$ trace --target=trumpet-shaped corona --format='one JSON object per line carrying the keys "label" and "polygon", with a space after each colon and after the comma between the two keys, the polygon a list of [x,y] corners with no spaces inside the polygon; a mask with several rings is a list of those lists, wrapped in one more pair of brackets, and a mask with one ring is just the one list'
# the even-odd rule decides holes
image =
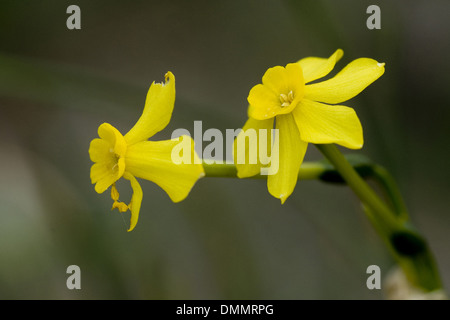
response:
{"label": "trumpet-shaped corona", "polygon": [[[94,163],[91,168],[90,177],[97,193],[102,193],[111,187],[111,197],[113,201],[112,209],[116,208],[121,212],[131,211],[131,219],[128,231],[133,230],[137,223],[143,196],[142,188],[136,178],[140,178],[152,181],[161,187],[169,196],[173,202],[178,202],[186,198],[196,181],[204,175],[204,171],[200,161],[176,164],[171,161],[172,148],[178,143],[179,139],[191,139],[191,156],[198,159],[194,149],[194,143],[190,137],[184,136],[177,139],[162,141],[148,141],[149,138],[166,127],[170,120],[174,106],[175,98],[175,76],[169,71],[165,76],[166,82],[161,84],[153,82],[148,92],[143,113],[137,122],[127,134],[123,135],[110,124],[104,123],[99,126],[98,131],[99,138],[93,139],[90,144],[89,153],[91,159]],[[114,183],[122,177],[130,181],[133,192],[130,203],[127,204],[119,200],[120,195]]]}

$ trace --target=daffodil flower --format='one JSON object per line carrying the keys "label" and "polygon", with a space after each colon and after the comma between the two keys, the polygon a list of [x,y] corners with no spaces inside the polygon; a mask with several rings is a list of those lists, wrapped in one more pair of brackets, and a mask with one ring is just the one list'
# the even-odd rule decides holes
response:
{"label": "daffodil flower", "polygon": [[[90,177],[97,193],[104,193],[111,185],[111,197],[114,202],[112,208],[116,208],[121,212],[131,211],[131,221],[128,231],[133,230],[137,223],[143,195],[142,189],[136,178],[140,178],[152,181],[161,187],[169,196],[173,202],[178,202],[186,198],[191,189],[198,179],[204,175],[204,170],[194,150],[194,142],[189,136],[182,136],[178,139],[162,141],[146,141],[152,136],[166,127],[170,120],[174,106],[175,98],[175,76],[169,71],[165,76],[165,83],[157,83],[153,82],[148,92],[143,113],[137,122],[127,134],[123,135],[115,128],[107,123],[101,124],[98,129],[99,138],[93,139],[90,144],[89,153],[91,159],[94,163],[91,168]],[[188,163],[174,164],[171,158],[172,150],[178,143],[183,143],[184,139],[190,139],[192,161]],[[119,193],[114,183],[122,177],[130,181],[133,193],[131,198],[131,202],[127,205],[119,200]]]}
{"label": "daffodil flower", "polygon": [[[276,66],[267,70],[262,78],[262,83],[255,86],[251,89],[248,98],[249,105],[248,112],[249,118],[240,134],[244,134],[246,130],[251,129],[257,130],[264,129],[268,132],[275,127],[278,131],[279,143],[271,146],[271,153],[277,152],[278,156],[271,159],[279,159],[278,171],[268,176],[268,190],[270,194],[284,202],[291,195],[297,182],[298,173],[306,151],[308,143],[321,144],[329,144],[334,143],[352,149],[360,149],[363,145],[363,133],[361,124],[354,110],[348,107],[337,104],[353,98],[384,73],[384,64],[368,58],[361,58],[354,60],[332,78],[321,82],[315,81],[329,74],[344,53],[340,49],[328,58],[310,57],[305,58],[295,63],[290,63],[286,67]],[[241,164],[236,163],[239,178],[243,178],[256,175],[263,166],[260,162],[255,164],[245,163]],[[241,152],[249,151],[248,147],[244,150],[237,150]]]}

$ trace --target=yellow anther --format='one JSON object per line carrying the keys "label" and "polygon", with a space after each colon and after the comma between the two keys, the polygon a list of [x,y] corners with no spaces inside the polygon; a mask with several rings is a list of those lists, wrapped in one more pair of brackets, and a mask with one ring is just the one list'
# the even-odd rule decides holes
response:
{"label": "yellow anther", "polygon": [[292,89],[288,94],[288,99],[291,103],[294,99],[294,97]]}
{"label": "yellow anther", "polygon": [[280,93],[280,97],[281,107],[287,107],[291,104],[294,99],[294,95],[292,90],[287,94],[289,95],[281,94]]}

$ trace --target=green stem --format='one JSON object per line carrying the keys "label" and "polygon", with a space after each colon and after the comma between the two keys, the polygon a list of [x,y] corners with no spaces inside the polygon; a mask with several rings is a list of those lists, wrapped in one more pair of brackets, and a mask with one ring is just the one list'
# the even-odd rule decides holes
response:
{"label": "green stem", "polygon": [[[233,178],[237,178],[237,171],[236,166],[232,163],[210,163],[204,159],[203,161],[203,165],[205,172],[205,177],[218,177]],[[335,171],[325,164],[318,162],[304,162],[300,169],[298,178],[302,180],[313,180],[320,179],[323,174],[330,171]],[[262,175],[258,174],[249,178],[256,179],[266,179],[268,175]]]}
{"label": "green stem", "polygon": [[202,164],[205,172],[205,176],[208,177],[219,177],[236,178],[237,176],[237,170],[235,164],[213,162],[215,163],[213,163],[205,162],[204,158]]}
{"label": "green stem", "polygon": [[[395,182],[387,170],[364,157],[351,155],[346,157],[333,145],[317,145],[318,149],[323,153],[328,161],[312,162],[303,162],[299,171],[298,180],[319,180],[329,183],[345,183],[354,191],[361,201],[368,218],[412,284],[426,291],[433,291],[442,288],[440,277],[433,257],[424,238],[414,229],[408,218],[407,209]],[[203,165],[206,177],[218,177],[237,178],[237,169],[234,164],[226,163],[211,163],[207,160],[203,160]],[[364,180],[370,178],[376,181],[388,197],[391,206],[387,206]],[[250,178],[257,179],[266,179],[267,176],[258,174]]]}
{"label": "green stem", "polygon": [[[319,180],[330,183],[345,183],[340,174],[332,165],[325,161],[317,162],[308,162],[303,162],[299,171],[298,178],[300,180]],[[237,169],[234,163],[230,163],[218,162],[210,163],[210,161],[204,159],[202,164],[205,171],[205,177],[238,178]],[[373,176],[372,164],[367,160],[363,161],[359,161],[353,165],[354,169],[363,177],[368,178]],[[258,174],[247,178],[252,179],[266,179],[268,175],[262,175]]]}
{"label": "green stem", "polygon": [[381,226],[387,228],[387,232],[391,233],[399,230],[401,226],[395,218],[391,211],[372,189],[361,177],[354,169],[352,165],[345,158],[335,145],[331,144],[318,144],[317,147],[321,152],[333,165],[348,185],[363,203],[377,213],[381,221]]}
{"label": "green stem", "polygon": [[413,228],[408,219],[406,208],[393,180],[386,170],[378,166],[373,166],[372,174],[375,178],[391,197],[395,211],[393,211],[387,206],[361,177],[347,160],[341,153],[335,145],[315,145],[322,153],[333,165],[364,205],[366,214],[399,263],[408,279],[413,285],[427,291],[434,291],[442,288],[440,277],[433,257],[425,240]]}

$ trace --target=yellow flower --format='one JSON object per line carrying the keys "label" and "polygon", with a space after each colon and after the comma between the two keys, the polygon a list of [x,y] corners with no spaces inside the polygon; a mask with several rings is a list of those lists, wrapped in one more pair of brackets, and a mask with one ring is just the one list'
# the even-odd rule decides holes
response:
{"label": "yellow flower", "polygon": [[[360,122],[354,110],[348,107],[337,104],[350,99],[358,94],[384,73],[384,64],[368,58],[357,59],[350,63],[333,78],[320,82],[312,82],[325,76],[333,69],[336,63],[343,56],[343,51],[339,49],[328,58],[308,57],[284,67],[278,66],[268,69],[262,79],[262,83],[255,86],[251,89],[248,98],[249,105],[248,114],[249,118],[243,128],[242,135],[249,129],[262,129],[271,130],[275,126],[278,131],[278,143],[274,143],[271,148],[271,153],[277,153],[279,157],[272,157],[272,161],[279,159],[277,172],[268,176],[268,191],[275,197],[281,199],[282,204],[291,195],[297,182],[298,172],[306,151],[308,143],[323,144],[335,143],[351,149],[360,149],[363,145],[363,134]],[[239,178],[256,175],[264,165],[259,162],[254,164],[246,163],[242,164],[236,163]],[[244,152],[249,150],[248,146],[238,152]]]}
{"label": "yellow flower", "polygon": [[[131,211],[131,221],[128,231],[133,230],[137,223],[143,195],[142,190],[135,177],[152,181],[161,187],[169,196],[173,202],[178,202],[186,198],[191,189],[198,179],[204,175],[204,170],[194,150],[194,142],[189,136],[180,137],[181,141],[185,139],[190,139],[192,164],[185,163],[177,164],[173,163],[171,156],[173,147],[180,143],[178,139],[162,141],[146,141],[152,136],[166,127],[170,120],[174,106],[175,98],[175,76],[169,71],[165,76],[166,83],[157,83],[153,82],[148,92],[143,113],[137,122],[129,132],[123,136],[118,130],[108,123],[101,124],[98,129],[99,138],[93,139],[90,144],[89,153],[91,159],[94,163],[91,168],[90,177],[97,193],[102,193],[111,186],[111,197],[114,201],[112,209],[117,208],[121,212]],[[129,205],[119,201],[119,194],[114,183],[122,177],[130,181],[133,192]]]}

